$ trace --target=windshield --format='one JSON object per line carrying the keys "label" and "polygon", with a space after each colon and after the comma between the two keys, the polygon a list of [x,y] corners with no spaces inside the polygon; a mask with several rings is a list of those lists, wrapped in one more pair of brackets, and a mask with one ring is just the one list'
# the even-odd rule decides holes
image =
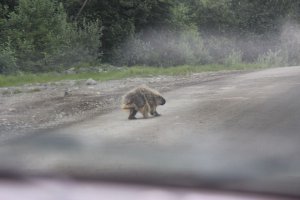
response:
{"label": "windshield", "polygon": [[299,160],[300,123],[300,93],[298,88],[300,84],[300,56],[299,2],[293,1],[224,0],[220,1],[193,0],[189,1],[149,0],[114,1],[78,0],[26,0],[8,1],[2,0],[0,5],[0,170],[3,176],[10,174],[20,174],[26,176],[38,176],[43,175],[117,181],[127,181],[156,184],[300,196],[300,166]]}

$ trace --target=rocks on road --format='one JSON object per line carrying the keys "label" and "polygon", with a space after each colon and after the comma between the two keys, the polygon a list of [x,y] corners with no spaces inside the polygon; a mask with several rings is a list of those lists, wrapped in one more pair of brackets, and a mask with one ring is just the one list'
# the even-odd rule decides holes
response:
{"label": "rocks on road", "polygon": [[30,84],[18,87],[12,87],[0,88],[0,139],[20,136],[27,132],[33,132],[39,129],[54,127],[84,120],[100,114],[106,112],[119,108],[120,100],[122,95],[132,88],[142,84],[148,85],[162,92],[170,91],[170,90],[203,82],[231,76],[236,74],[245,73],[240,71],[224,71],[222,72],[213,72],[192,74],[184,76],[162,76],[142,78],[130,78],[119,80],[114,80],[102,82],[98,82],[92,79],[84,80],[72,80],[49,83],[37,84]]}

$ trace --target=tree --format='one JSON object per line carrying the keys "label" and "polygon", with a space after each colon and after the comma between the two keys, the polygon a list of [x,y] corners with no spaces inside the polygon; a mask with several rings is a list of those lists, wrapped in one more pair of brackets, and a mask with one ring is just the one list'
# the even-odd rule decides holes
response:
{"label": "tree", "polygon": [[[110,62],[114,54],[118,49],[122,43],[128,39],[132,38],[134,34],[150,27],[164,27],[170,21],[170,9],[171,5],[170,0],[103,0],[99,1],[95,0],[89,0],[85,7],[82,11],[78,20],[79,21],[83,18],[87,18],[87,21],[97,19],[101,19],[103,27],[102,48],[104,61],[108,61]],[[79,2],[74,0],[63,0],[64,5],[67,7],[68,13],[71,19],[74,19],[82,5],[83,1]]]}
{"label": "tree", "polygon": [[244,35],[251,33],[263,36],[265,35],[276,34],[279,32],[283,24],[288,18],[291,13],[292,8],[293,8],[298,4],[297,1],[291,0],[263,0],[265,1],[257,0],[232,0],[231,4],[231,8],[235,13],[235,17],[237,20],[235,25],[240,33]]}
{"label": "tree", "polygon": [[[9,18],[5,24],[5,36],[12,41],[12,46],[16,53],[17,62],[21,69],[27,71],[46,71],[51,70],[50,67],[55,69],[59,63],[58,61],[65,61],[59,64],[66,64],[68,65],[72,63],[72,57],[78,59],[80,52],[86,54],[92,51],[99,51],[101,30],[98,20],[94,23],[84,23],[82,27],[79,27],[75,24],[67,22],[67,16],[62,4],[54,0],[47,1],[43,0],[22,0],[17,7],[15,12],[10,13]],[[65,55],[69,52],[68,57],[70,60],[60,58]],[[92,56],[97,57],[97,55]]]}

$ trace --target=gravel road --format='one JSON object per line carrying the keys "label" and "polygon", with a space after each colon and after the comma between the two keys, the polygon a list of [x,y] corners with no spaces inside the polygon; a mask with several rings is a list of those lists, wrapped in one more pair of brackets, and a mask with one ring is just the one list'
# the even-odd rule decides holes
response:
{"label": "gravel road", "polygon": [[202,82],[210,81],[237,74],[244,73],[240,71],[225,71],[221,72],[215,72],[192,74],[184,76],[162,76],[143,78],[128,78],[128,79],[97,82],[93,85],[88,85],[86,80],[74,80],[40,84],[34,84],[15,87],[0,88],[0,144],[7,140],[28,135],[34,132],[42,132],[46,129],[64,126],[87,120],[119,108],[120,104],[121,96],[131,89],[142,84],[148,85],[162,92],[170,91],[182,87],[201,83]]}
{"label": "gravel road", "polygon": [[190,80],[189,85],[174,86],[173,89],[162,89],[167,102],[164,106],[157,107],[162,116],[148,119],[127,120],[127,114],[119,109],[114,109],[109,112],[69,126],[52,129],[41,133],[36,133],[31,137],[15,141],[3,146],[0,150],[1,165],[6,167],[21,166],[22,170],[33,173],[49,171],[66,174],[93,177],[122,177],[128,179],[140,179],[155,180],[161,183],[175,183],[183,185],[202,185],[227,189],[254,191],[294,195],[300,195],[300,150],[299,146],[300,136],[300,67],[284,67],[252,72],[202,75],[195,81],[191,77],[184,80]]}

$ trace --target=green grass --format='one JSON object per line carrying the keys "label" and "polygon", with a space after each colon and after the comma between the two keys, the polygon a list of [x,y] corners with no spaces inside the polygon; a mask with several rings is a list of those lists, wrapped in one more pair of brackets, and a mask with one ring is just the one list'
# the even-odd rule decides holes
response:
{"label": "green grass", "polygon": [[54,82],[64,80],[76,80],[92,78],[92,79],[100,81],[113,80],[131,77],[145,77],[161,75],[171,75],[169,76],[178,75],[184,75],[192,73],[213,71],[230,70],[236,70],[255,69],[264,68],[260,65],[254,64],[240,64],[231,66],[217,65],[210,65],[192,66],[188,65],[173,67],[169,67],[165,68],[161,67],[152,67],[138,66],[127,68],[123,70],[116,70],[104,72],[96,73],[90,73],[68,74],[47,73],[35,74],[9,75],[0,75],[0,87],[17,86],[25,84]]}

